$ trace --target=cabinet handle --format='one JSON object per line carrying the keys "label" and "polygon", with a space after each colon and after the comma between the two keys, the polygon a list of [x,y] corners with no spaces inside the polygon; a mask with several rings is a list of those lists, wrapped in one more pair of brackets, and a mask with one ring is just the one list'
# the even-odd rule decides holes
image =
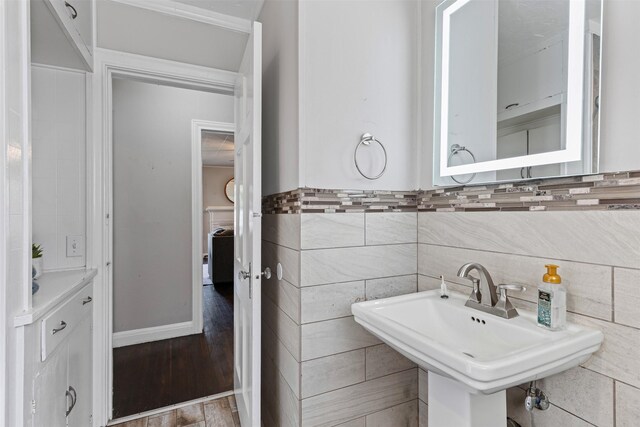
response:
{"label": "cabinet handle", "polygon": [[61,321],[60,324],[61,325],[57,328],[54,328],[52,331],[52,335],[54,335],[59,332],[63,330],[67,327],[67,323],[65,321]]}
{"label": "cabinet handle", "polygon": [[83,307],[84,305],[89,303],[92,302],[92,297],[88,296],[90,297],[88,297],[84,300],[82,302]]}
{"label": "cabinet handle", "polygon": [[78,15],[77,11],[74,6],[73,6],[68,2],[65,1],[65,6],[71,9],[72,13],[71,14],[72,19],[76,19]]}
{"label": "cabinet handle", "polygon": [[508,109],[514,108],[519,106],[519,103],[514,103],[507,105],[505,108],[505,110],[510,110]]}
{"label": "cabinet handle", "polygon": [[65,393],[66,399],[71,398],[71,404],[66,411],[66,416],[70,416],[69,415],[75,406],[77,401],[77,393],[75,389],[71,386],[69,386],[69,388]]}

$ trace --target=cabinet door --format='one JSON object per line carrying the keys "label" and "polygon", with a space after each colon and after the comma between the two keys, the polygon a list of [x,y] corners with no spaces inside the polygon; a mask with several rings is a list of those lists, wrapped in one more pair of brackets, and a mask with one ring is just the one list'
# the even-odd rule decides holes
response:
{"label": "cabinet door", "polygon": [[92,410],[92,324],[91,316],[86,316],[73,331],[69,338],[68,351],[68,386],[75,390],[76,402],[68,417],[68,427],[86,427],[90,426]]}
{"label": "cabinet door", "polygon": [[66,0],[75,10],[77,14],[76,18],[71,20],[80,36],[83,42],[92,55],[92,4],[91,0]]}
{"label": "cabinet door", "polygon": [[66,412],[68,400],[66,396],[67,384],[68,354],[68,350],[67,346],[63,344],[49,357],[35,377],[33,384],[34,389],[33,394],[35,402],[34,427],[66,427]]}

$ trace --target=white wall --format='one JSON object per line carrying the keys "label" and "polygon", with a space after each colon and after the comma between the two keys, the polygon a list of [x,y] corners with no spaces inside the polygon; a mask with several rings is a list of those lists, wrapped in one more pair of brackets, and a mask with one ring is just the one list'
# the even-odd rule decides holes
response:
{"label": "white wall", "polygon": [[[301,0],[300,5],[300,95],[301,185],[310,187],[397,190],[415,189],[417,184],[417,169],[415,161],[417,142],[420,2],[412,0],[376,0],[368,1],[346,0]],[[354,166],[353,151],[365,131],[371,133],[385,144],[389,160],[387,171],[379,180],[370,181],[360,176]],[[379,170],[381,162],[372,162],[370,171]]]}
{"label": "white wall", "polygon": [[[203,197],[203,208],[205,209],[210,206],[228,206],[233,207],[233,203],[228,200],[225,194],[225,187],[227,182],[234,177],[234,167],[205,166],[202,169]],[[209,213],[203,213],[203,254],[208,252],[207,235],[209,231]],[[234,216],[233,211],[227,212],[216,212],[214,215],[214,221],[233,224]]]}
{"label": "white wall", "polygon": [[263,147],[263,194],[268,195],[293,189],[300,186],[299,168],[299,112],[298,27],[298,1],[266,0],[259,19],[263,24],[263,99],[262,113],[263,133],[262,137]]}
{"label": "white wall", "polygon": [[114,124],[114,263],[114,333],[190,321],[192,317],[192,308],[191,189],[191,119],[197,119],[224,122],[233,122],[233,97],[123,80],[115,80],[113,86]]}
{"label": "white wall", "polygon": [[640,130],[640,57],[637,53],[640,36],[640,29],[637,24],[640,20],[640,1],[611,1],[605,0],[603,16],[602,56],[601,137],[600,171],[640,170],[640,145],[637,141]]}
{"label": "white wall", "polygon": [[33,241],[42,245],[44,253],[43,260],[45,270],[84,267],[86,256],[66,257],[66,236],[81,236],[83,243],[86,233],[86,200],[85,145],[86,141],[85,120],[85,74],[81,72],[65,71],[48,67],[32,66],[32,157]]}

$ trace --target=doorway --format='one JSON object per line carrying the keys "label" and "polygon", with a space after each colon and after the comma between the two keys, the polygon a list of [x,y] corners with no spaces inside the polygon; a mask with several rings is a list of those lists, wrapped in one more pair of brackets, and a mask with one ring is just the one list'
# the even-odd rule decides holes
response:
{"label": "doorway", "polygon": [[[217,286],[204,286],[203,243],[206,228],[204,222],[209,213],[203,208],[204,192],[215,192],[203,179],[205,166],[225,174],[225,184],[233,177],[233,139],[233,97],[199,88],[176,87],[165,83],[118,77],[112,80],[113,142],[112,178],[113,192],[113,419],[120,419],[199,399],[233,394],[233,205],[229,200],[224,206],[230,219],[223,231],[231,234],[225,241],[231,243],[226,271],[231,273],[224,283],[216,279],[221,276],[215,271],[212,278]],[[214,259],[219,259],[223,249],[214,247]],[[213,241],[225,238],[210,233]],[[224,198],[225,185],[220,185],[219,191]]]}

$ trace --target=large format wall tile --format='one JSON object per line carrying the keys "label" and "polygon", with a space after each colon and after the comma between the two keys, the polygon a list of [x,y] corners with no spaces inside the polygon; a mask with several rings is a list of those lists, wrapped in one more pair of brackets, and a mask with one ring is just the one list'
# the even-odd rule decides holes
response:
{"label": "large format wall tile", "polygon": [[422,400],[418,400],[419,406],[419,426],[422,427],[428,427],[428,407],[427,403],[423,402]]}
{"label": "large format wall tile", "polygon": [[424,403],[428,403],[428,372],[420,368],[419,371],[419,399],[423,401]]}
{"label": "large format wall tile", "polygon": [[301,381],[302,399],[358,383],[365,380],[365,349],[352,351],[338,354],[308,361],[302,363],[301,372],[302,376]]}
{"label": "large format wall tile", "polygon": [[359,246],[364,245],[364,213],[330,214],[319,213],[301,215],[301,249],[310,249]]}
{"label": "large format wall tile", "polygon": [[301,346],[300,339],[300,326],[293,321],[288,315],[279,308],[268,298],[262,298],[262,319],[271,329],[276,335],[288,351],[299,361],[300,359],[300,350]]}
{"label": "large format wall tile", "polygon": [[393,277],[387,277],[379,279],[371,279],[366,281],[366,299],[370,300],[395,296],[416,292],[417,288],[417,276],[414,274],[410,275]]}
{"label": "large format wall tile", "polygon": [[626,211],[536,212],[474,212],[452,213],[419,213],[419,242],[447,246],[459,247],[548,258],[569,260],[635,268],[640,267],[640,210]]}
{"label": "large format wall tile", "polygon": [[295,286],[299,286],[300,282],[300,252],[283,246],[262,240],[262,268],[270,267],[274,278],[275,278],[278,263],[282,264],[283,272],[283,279],[287,281]]}
{"label": "large format wall tile", "polygon": [[283,311],[293,320],[297,323],[300,323],[300,288],[294,286],[285,280],[278,280],[273,273],[271,279],[263,279],[261,284],[264,295]]}
{"label": "large format wall tile", "polygon": [[366,245],[373,245],[392,244],[401,243],[413,243],[417,241],[417,212],[411,212],[407,213],[399,212],[397,213],[369,213],[365,214],[366,230]]}
{"label": "large format wall tile", "polygon": [[302,359],[303,361],[366,347],[379,344],[379,340],[368,332],[351,317],[345,317],[321,322],[306,324],[302,325]]}
{"label": "large format wall tile", "polygon": [[567,320],[600,330],[604,333],[605,338],[599,351],[594,354],[583,366],[607,376],[640,388],[640,357],[638,357],[638,349],[640,349],[640,329],[633,328],[580,315],[569,315]]}
{"label": "large format wall tile", "polygon": [[418,401],[417,399],[371,414],[366,416],[366,427],[387,427],[391,426],[414,427],[418,427]]}
{"label": "large format wall tile", "polygon": [[577,414],[583,419],[600,427],[609,427],[614,425],[613,415],[614,391],[614,381],[610,378],[584,368],[578,367],[538,381],[537,386],[543,390],[553,404],[573,414]]}
{"label": "large format wall tile", "polygon": [[616,382],[616,427],[637,427],[640,419],[640,389],[618,382]]}
{"label": "large format wall tile", "polygon": [[262,239],[270,242],[296,250],[300,250],[300,215],[292,214],[286,215],[265,214],[262,218]]}
{"label": "large format wall tile", "polygon": [[263,355],[262,360],[262,405],[270,420],[276,425],[282,427],[300,427],[300,412],[301,402],[296,396],[269,357]]}
{"label": "large format wall tile", "polygon": [[365,300],[365,285],[364,281],[357,281],[334,284],[315,286],[301,288],[301,322],[304,323],[314,322],[341,317],[351,316],[351,304]]}
{"label": "large format wall tile", "polygon": [[416,364],[409,360],[399,353],[394,350],[386,344],[382,344],[366,348],[366,379],[369,380],[393,373],[402,371],[416,367]]}
{"label": "large format wall tile", "polygon": [[269,325],[263,322],[262,327],[262,349],[272,361],[297,398],[301,397],[300,388],[300,379],[301,369],[300,364],[279,339]]}
{"label": "large format wall tile", "polygon": [[412,274],[416,273],[416,261],[417,257],[416,244],[400,244],[396,245],[389,245],[347,248],[325,249],[305,251],[301,252],[301,286],[306,286],[377,278]]}
{"label": "large format wall tile", "polygon": [[507,415],[524,427],[593,427],[593,425],[583,420],[576,415],[568,412],[552,404],[546,411],[541,411],[537,410],[532,413],[526,411],[524,406],[525,392],[520,388],[514,387],[507,390]]}
{"label": "large format wall tile", "polygon": [[640,329],[640,270],[635,270],[619,268],[614,268],[614,294],[615,322],[635,327]]}
{"label": "large format wall tile", "polygon": [[496,285],[500,283],[519,283],[527,286],[527,291],[522,294],[513,292],[513,295],[533,302],[537,302],[537,288],[546,270],[543,265],[551,263],[560,265],[559,272],[567,289],[567,307],[570,311],[604,319],[611,320],[612,306],[611,288],[612,284],[612,267],[527,256],[514,255],[424,244],[419,244],[418,253],[418,272],[435,278],[443,274],[446,280],[466,284],[470,282],[457,276],[458,269],[467,262],[478,262],[488,269]]}
{"label": "large format wall tile", "polygon": [[415,400],[417,396],[417,373],[414,369],[382,377],[309,398],[302,401],[302,426],[330,426],[365,415],[370,414],[403,403]]}

